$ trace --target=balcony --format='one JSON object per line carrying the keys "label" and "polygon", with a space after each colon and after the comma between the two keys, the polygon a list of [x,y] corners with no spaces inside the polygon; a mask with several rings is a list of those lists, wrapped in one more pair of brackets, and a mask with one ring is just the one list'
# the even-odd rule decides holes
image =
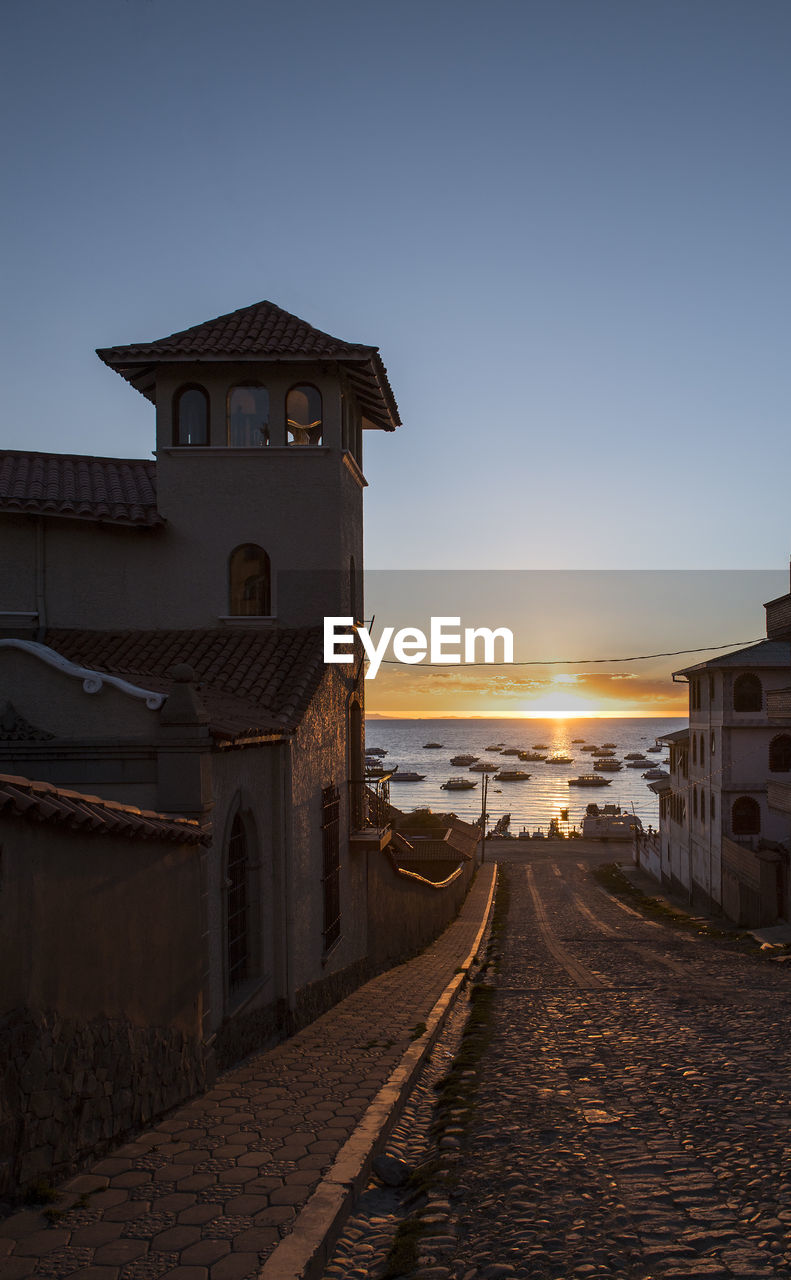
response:
{"label": "balcony", "polygon": [[791,814],[791,783],[769,780],[768,785],[768,802],[771,809],[787,814]]}
{"label": "balcony", "polygon": [[350,847],[360,850],[382,850],[389,844],[392,834],[390,819],[389,779],[393,775],[386,773],[380,777],[349,781],[350,823]]}
{"label": "balcony", "polygon": [[791,724],[791,688],[780,689],[767,691],[767,716],[770,723],[784,725]]}

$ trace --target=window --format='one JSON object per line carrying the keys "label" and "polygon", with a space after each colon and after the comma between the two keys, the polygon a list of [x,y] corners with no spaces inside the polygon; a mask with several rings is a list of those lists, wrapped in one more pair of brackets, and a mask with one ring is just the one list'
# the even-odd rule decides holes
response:
{"label": "window", "polygon": [[791,772],[791,736],[782,733],[771,741],[769,749],[769,771],[774,772]]}
{"label": "window", "polygon": [[697,788],[693,786],[693,817],[697,820],[698,812],[698,797]]}
{"label": "window", "polygon": [[320,392],[314,387],[309,385],[299,385],[292,388],[288,393],[286,401],[286,408],[288,443],[296,445],[319,445],[322,441],[322,400]]}
{"label": "window", "polygon": [[257,544],[242,544],[231,553],[229,564],[229,614],[235,617],[269,616],[271,612],[270,562],[267,553]]}
{"label": "window", "polygon": [[179,446],[191,445],[206,446],[209,442],[209,403],[207,394],[201,386],[183,387],[176,395],[174,405],[174,420],[175,424],[174,443]]}
{"label": "window", "polygon": [[692,761],[693,765],[697,765],[697,737],[693,733],[692,738]]}
{"label": "window", "polygon": [[700,802],[700,817],[701,825],[705,827],[706,817],[706,797],[705,788],[702,788]]}
{"label": "window", "polygon": [[762,708],[762,685],[760,680],[754,673],[743,673],[736,678],[733,689],[733,709],[737,712],[760,712]]}
{"label": "window", "polygon": [[227,417],[228,433],[228,444],[232,447],[251,447],[264,446],[270,444],[269,417],[269,394],[266,388],[259,386],[239,386],[231,389],[228,395]]}
{"label": "window", "polygon": [[715,753],[716,740],[714,731],[712,731],[710,737],[710,757],[714,757]]}
{"label": "window", "polygon": [[759,834],[761,829],[760,814],[760,808],[758,802],[753,797],[740,797],[733,802],[731,819],[732,831],[734,835],[752,835]]}
{"label": "window", "polygon": [[337,787],[331,786],[322,790],[322,815],[323,869],[322,883],[323,889],[323,945],[326,953],[340,937],[340,843],[339,839],[340,817],[340,801]]}
{"label": "window", "polygon": [[250,965],[249,944],[248,857],[247,840],[241,817],[237,814],[234,819],[228,845],[226,875],[226,950],[228,989],[233,992],[243,985],[249,976]]}
{"label": "window", "polygon": [[703,768],[705,761],[705,746],[703,734],[700,734],[700,764]]}
{"label": "window", "polygon": [[712,791],[710,798],[710,813],[711,821],[714,822],[716,818],[716,810],[715,795]]}

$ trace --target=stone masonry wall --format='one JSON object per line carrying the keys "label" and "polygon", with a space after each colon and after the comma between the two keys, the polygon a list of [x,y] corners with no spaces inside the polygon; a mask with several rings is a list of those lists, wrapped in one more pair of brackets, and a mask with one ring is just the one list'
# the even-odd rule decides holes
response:
{"label": "stone masonry wall", "polygon": [[80,1022],[22,1008],[0,1019],[0,1160],[0,1199],[13,1198],[38,1178],[56,1181],[178,1104],[206,1087],[206,1066],[200,1042],[175,1029],[140,1028],[120,1019]]}

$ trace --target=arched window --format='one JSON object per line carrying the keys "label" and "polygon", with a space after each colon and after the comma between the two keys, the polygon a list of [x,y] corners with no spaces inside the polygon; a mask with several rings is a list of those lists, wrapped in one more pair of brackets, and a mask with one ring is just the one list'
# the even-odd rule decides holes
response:
{"label": "arched window", "polygon": [[193,445],[204,446],[209,444],[209,403],[206,391],[197,385],[183,388],[177,392],[174,402],[174,443],[178,446]]}
{"label": "arched window", "polygon": [[705,763],[705,746],[703,734],[700,734],[700,764],[702,768]]}
{"label": "arched window", "polygon": [[288,443],[298,445],[319,445],[322,441],[323,422],[322,399],[320,392],[314,386],[303,384],[294,387],[287,393],[286,406]]}
{"label": "arched window", "polygon": [[232,447],[252,447],[268,445],[270,441],[269,418],[269,391],[263,386],[236,386],[229,391],[227,406],[228,444]]}
{"label": "arched window", "polygon": [[702,787],[700,801],[700,817],[701,825],[705,827],[706,817],[706,797],[705,788]]}
{"label": "arched window", "polygon": [[693,817],[697,820],[698,812],[698,797],[697,788],[693,786]]}
{"label": "arched window", "polygon": [[782,734],[772,739],[769,749],[769,771],[774,772],[791,772],[791,737],[787,734]]}
{"label": "arched window", "polygon": [[271,612],[270,560],[266,552],[257,544],[243,544],[234,549],[229,559],[229,614],[235,617],[269,616]]}
{"label": "arched window", "polygon": [[228,991],[233,992],[245,983],[250,975],[249,887],[248,882],[249,859],[246,834],[239,814],[234,819],[228,844],[226,864],[226,954]]}
{"label": "arched window", "polygon": [[733,835],[753,835],[760,834],[761,827],[760,816],[760,806],[754,798],[742,796],[735,800],[732,807],[731,823]]}
{"label": "arched window", "polygon": [[697,765],[697,737],[693,733],[692,738],[692,761],[693,765]]}
{"label": "arched window", "polygon": [[760,680],[754,673],[743,673],[736,678],[733,688],[733,710],[739,712],[760,712],[762,708],[762,685]]}

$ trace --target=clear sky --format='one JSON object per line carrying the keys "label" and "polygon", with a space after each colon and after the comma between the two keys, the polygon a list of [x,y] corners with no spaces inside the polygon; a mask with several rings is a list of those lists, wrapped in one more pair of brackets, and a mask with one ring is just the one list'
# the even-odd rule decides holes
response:
{"label": "clear sky", "polygon": [[68,0],[4,0],[4,122],[3,441],[9,447],[146,457],[153,445],[153,408],[95,358],[94,347],[158,337],[266,297],[347,340],[379,344],[406,424],[394,437],[372,432],[367,461],[367,565],[383,568],[779,568],[791,547],[788,317],[791,209],[791,4],[786,0],[470,0]]}

